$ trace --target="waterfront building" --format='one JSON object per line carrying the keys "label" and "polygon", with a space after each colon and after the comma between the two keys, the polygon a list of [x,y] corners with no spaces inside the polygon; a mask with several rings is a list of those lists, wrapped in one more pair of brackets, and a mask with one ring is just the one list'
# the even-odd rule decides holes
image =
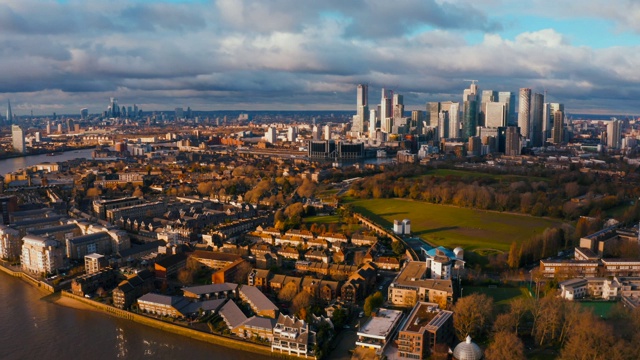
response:
{"label": "waterfront building", "polygon": [[41,275],[52,274],[64,266],[63,258],[64,256],[64,246],[59,242],[55,240],[32,235],[27,235],[21,240],[23,241],[21,259],[21,266],[24,271]]}
{"label": "waterfront building", "polygon": [[416,359],[424,359],[429,357],[431,352],[435,350],[436,346],[441,344],[447,346],[451,345],[454,339],[453,312],[439,309],[438,304],[421,301],[417,303],[409,315],[407,319],[399,329],[397,338],[398,350],[398,354],[400,358]]}
{"label": "waterfront building", "polygon": [[18,230],[6,225],[0,225],[0,259],[12,261],[19,259],[22,251],[22,238]]}
{"label": "waterfront building", "polygon": [[351,131],[359,134],[363,134],[365,130],[365,125],[368,119],[369,112],[368,109],[368,85],[362,84],[357,85],[357,99],[356,108],[357,114],[353,118],[352,126]]}
{"label": "waterfront building", "polygon": [[294,354],[298,356],[312,356],[314,346],[316,343],[316,333],[310,329],[309,324],[302,320],[297,319],[295,316],[292,317],[280,314],[273,329],[273,340],[271,344],[271,352],[287,352],[289,355]]}
{"label": "waterfront building", "polygon": [[147,270],[142,270],[120,283],[117,288],[114,289],[112,293],[113,301],[114,306],[121,309],[128,309],[135,301],[139,297],[151,291],[154,287],[154,277],[153,273]]}
{"label": "waterfront building", "polygon": [[109,291],[117,285],[118,274],[113,268],[106,268],[97,272],[89,273],[74,278],[71,282],[71,292],[76,295],[83,296],[93,294],[101,288],[105,291]]}
{"label": "waterfront building", "polygon": [[275,318],[279,311],[278,307],[274,304],[256,287],[247,285],[243,285],[239,291],[239,297],[248,304],[256,315],[268,318]]}
{"label": "waterfront building", "polygon": [[12,125],[11,129],[12,131],[12,142],[14,151],[18,152],[19,153],[24,153],[26,152],[25,143],[25,138],[23,129],[18,125]]}
{"label": "waterfront building", "polygon": [[167,279],[176,275],[177,275],[178,271],[186,267],[187,260],[188,256],[183,253],[178,253],[157,261],[154,265],[155,272],[156,278],[161,279]]}

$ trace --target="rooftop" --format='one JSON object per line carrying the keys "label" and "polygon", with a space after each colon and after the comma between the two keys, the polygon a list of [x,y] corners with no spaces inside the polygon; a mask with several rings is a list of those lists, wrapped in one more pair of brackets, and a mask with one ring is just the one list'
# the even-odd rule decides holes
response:
{"label": "rooftop", "polygon": [[408,319],[403,328],[402,331],[417,332],[421,332],[420,329],[424,327],[432,321],[440,311],[437,304],[433,303],[425,302],[418,302],[410,314]]}
{"label": "rooftop", "polygon": [[91,242],[104,239],[110,239],[110,235],[106,232],[98,232],[96,233],[79,236],[74,238],[68,239],[68,242],[75,245]]}
{"label": "rooftop", "polygon": [[247,298],[251,303],[257,310],[278,310],[278,307],[269,300],[258,288],[253,286],[243,285],[240,290],[240,294]]}
{"label": "rooftop", "polygon": [[231,283],[224,283],[220,284],[211,284],[198,286],[186,287],[183,288],[183,291],[192,293],[198,295],[214,293],[222,291],[232,291],[237,289],[238,285]]}
{"label": "rooftop", "polygon": [[358,333],[358,336],[385,338],[389,336],[403,315],[402,311],[381,308],[376,314],[376,316],[371,318],[368,322],[363,325]]}

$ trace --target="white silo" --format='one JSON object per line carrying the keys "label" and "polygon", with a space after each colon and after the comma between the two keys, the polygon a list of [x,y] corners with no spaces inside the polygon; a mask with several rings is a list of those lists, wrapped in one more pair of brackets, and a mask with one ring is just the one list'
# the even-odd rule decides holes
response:
{"label": "white silo", "polygon": [[409,219],[403,219],[402,222],[404,230],[404,234],[406,235],[410,235],[411,233],[411,224]]}

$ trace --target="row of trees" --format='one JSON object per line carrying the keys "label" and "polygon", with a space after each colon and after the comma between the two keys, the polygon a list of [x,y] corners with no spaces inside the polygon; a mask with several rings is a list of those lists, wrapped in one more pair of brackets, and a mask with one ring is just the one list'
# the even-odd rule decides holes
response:
{"label": "row of trees", "polygon": [[[549,178],[533,181],[523,177],[495,176],[470,173],[444,176],[417,174],[415,170],[407,170],[402,166],[367,178],[352,185],[349,195],[359,198],[389,198],[394,197],[415,199],[435,203],[490,210],[520,212],[537,216],[548,216],[571,219],[575,219],[582,215],[597,215],[602,211],[618,205],[624,200],[638,195],[638,191],[635,187],[609,181],[599,181],[596,175],[582,173],[578,171],[559,174],[545,174]],[[586,195],[582,202],[573,202],[569,199],[582,195]]]}
{"label": "row of trees", "polygon": [[559,358],[568,360],[579,359],[608,359],[623,360],[640,358],[640,350],[636,345],[640,339],[640,309],[630,311],[619,305],[612,312],[608,320],[601,319],[585,308],[579,303],[566,301],[553,295],[546,296],[539,299],[519,297],[510,302],[506,310],[498,314],[491,298],[483,294],[474,294],[459,299],[454,309],[454,328],[459,339],[463,339],[468,335],[480,341],[490,341],[485,353],[486,360],[525,359],[524,343],[526,342],[533,352],[543,349],[559,351]]}

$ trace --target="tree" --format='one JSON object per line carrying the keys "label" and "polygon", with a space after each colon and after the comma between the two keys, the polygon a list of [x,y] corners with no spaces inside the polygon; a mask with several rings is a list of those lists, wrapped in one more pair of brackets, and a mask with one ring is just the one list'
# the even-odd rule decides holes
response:
{"label": "tree", "polygon": [[145,195],[140,187],[136,187],[135,191],[133,192],[132,196],[137,197],[142,197]]}
{"label": "tree", "polygon": [[185,267],[178,272],[178,279],[183,285],[187,285],[192,283],[194,278],[194,271],[191,269]]}
{"label": "tree", "polygon": [[377,308],[381,306],[384,302],[384,298],[381,292],[377,291],[377,292],[369,296],[365,299],[364,310],[365,317],[366,316],[371,316],[372,311]]}
{"label": "tree", "polygon": [[394,253],[395,254],[399,256],[405,252],[405,248],[403,244],[399,241],[394,241],[392,244],[392,249]]}
{"label": "tree", "polygon": [[514,333],[502,331],[495,334],[493,341],[485,351],[485,360],[522,360],[526,359],[524,352],[524,346],[521,340]]}
{"label": "tree", "polygon": [[576,360],[589,359],[600,360],[637,359],[637,354],[633,354],[634,350],[627,345],[623,340],[618,340],[609,326],[592,314],[588,313],[581,317],[573,328],[566,344],[562,349],[559,358],[562,360]]}
{"label": "tree", "polygon": [[470,295],[460,298],[454,308],[454,328],[459,339],[464,339],[468,335],[474,338],[478,338],[485,334],[493,318],[493,299],[483,294],[474,293]]}
{"label": "tree", "polygon": [[331,319],[336,329],[341,329],[346,323],[348,319],[347,316],[347,312],[344,308],[339,308],[334,311]]}
{"label": "tree", "polygon": [[[313,296],[309,292],[305,291],[301,291],[293,298],[291,306],[291,310],[294,314],[298,314],[302,319],[306,319],[306,309],[312,304],[313,300]],[[300,313],[304,311],[304,314]]]}
{"label": "tree", "polygon": [[289,282],[281,289],[278,295],[278,299],[282,301],[290,301],[297,295],[298,291],[298,286],[293,282]]}
{"label": "tree", "polygon": [[516,241],[512,242],[512,243],[510,247],[508,259],[508,266],[512,269],[517,269],[520,265],[520,252],[518,249]]}

